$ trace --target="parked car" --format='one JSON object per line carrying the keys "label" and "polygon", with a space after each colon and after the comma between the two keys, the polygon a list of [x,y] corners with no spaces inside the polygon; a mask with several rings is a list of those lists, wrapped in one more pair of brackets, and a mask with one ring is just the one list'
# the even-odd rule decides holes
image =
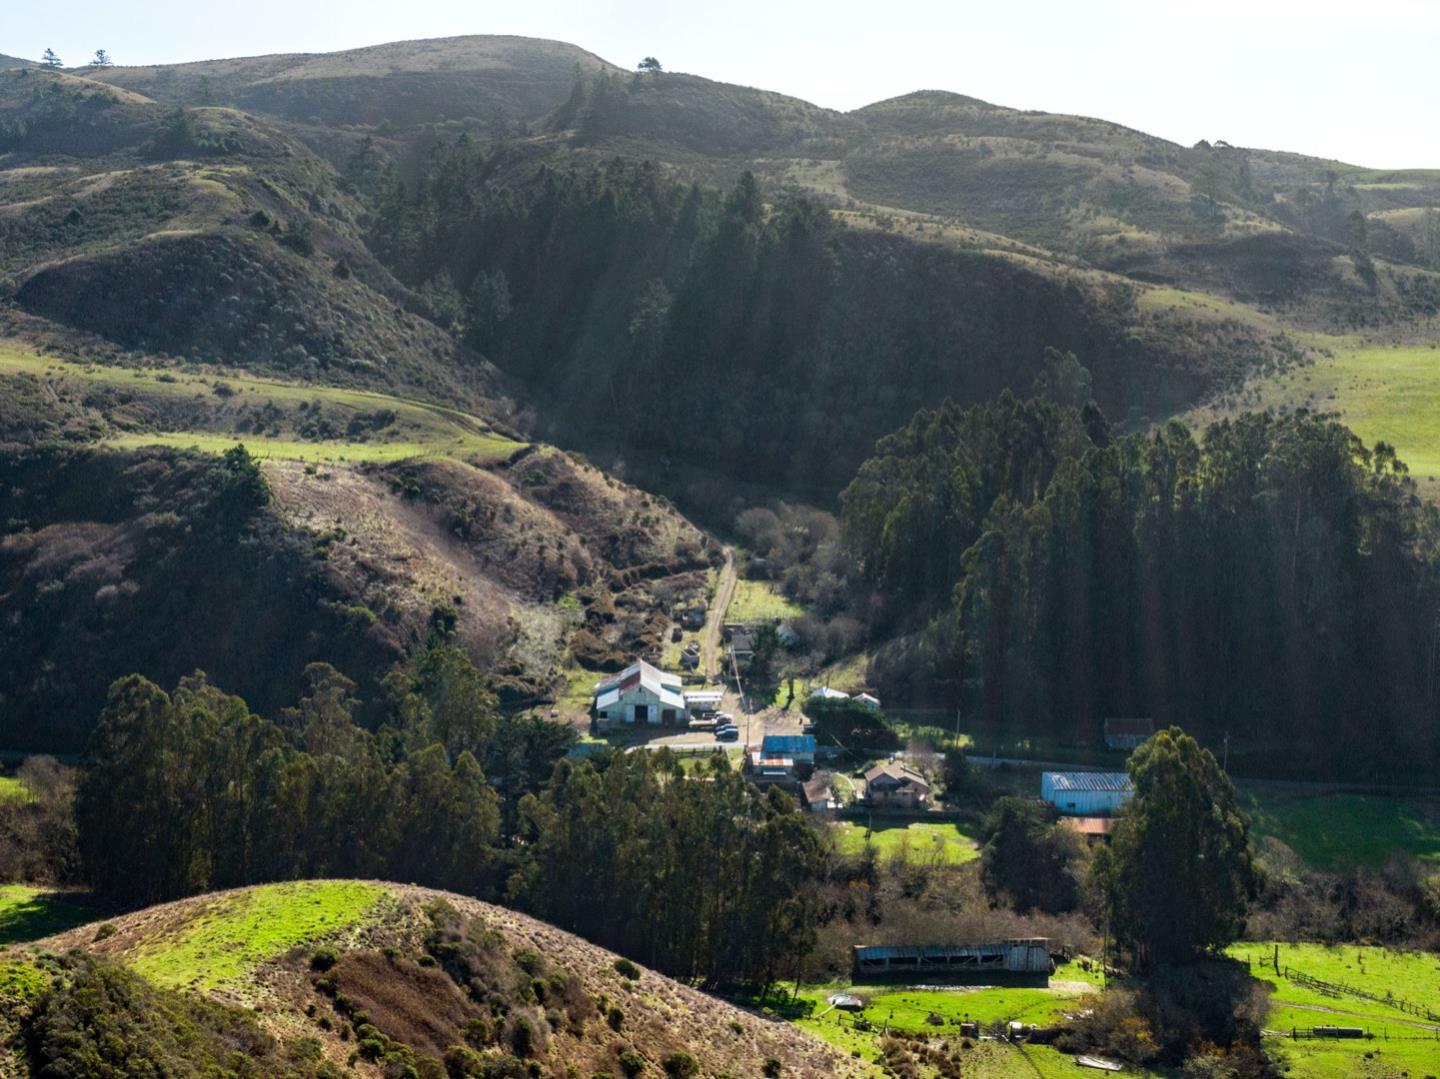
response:
{"label": "parked car", "polygon": [[725,741],[733,741],[738,740],[739,734],[739,727],[733,724],[729,724],[718,727],[715,732],[715,735],[718,740]]}

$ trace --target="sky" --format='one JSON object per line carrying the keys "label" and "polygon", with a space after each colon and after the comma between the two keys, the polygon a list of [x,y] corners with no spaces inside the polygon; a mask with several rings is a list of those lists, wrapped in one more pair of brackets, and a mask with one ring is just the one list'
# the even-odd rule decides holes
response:
{"label": "sky", "polygon": [[1201,139],[1292,151],[1383,168],[1440,167],[1440,0],[1204,0],[832,0],[824,4],[786,0],[506,0],[331,0],[258,0],[221,4],[208,0],[66,0],[64,4],[0,0],[0,53],[36,58],[49,46],[68,64],[80,64],[102,46],[120,63],[160,63],[279,52],[321,52],[405,39],[478,33],[527,35],[569,41],[625,67],[654,54],[666,68],[778,91],[843,110],[919,89],[947,89],[1007,106],[1101,117],[1188,145]]}

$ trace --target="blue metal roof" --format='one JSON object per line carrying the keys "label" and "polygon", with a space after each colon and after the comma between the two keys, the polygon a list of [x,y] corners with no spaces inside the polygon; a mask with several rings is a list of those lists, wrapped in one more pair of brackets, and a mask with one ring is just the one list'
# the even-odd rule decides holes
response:
{"label": "blue metal roof", "polygon": [[797,754],[814,754],[816,747],[815,737],[811,735],[766,735],[762,743],[762,752],[766,754],[792,755]]}

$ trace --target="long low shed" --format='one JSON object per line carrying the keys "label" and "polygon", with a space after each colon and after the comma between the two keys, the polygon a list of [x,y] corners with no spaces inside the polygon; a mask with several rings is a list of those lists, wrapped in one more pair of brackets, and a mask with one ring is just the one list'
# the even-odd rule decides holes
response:
{"label": "long low shed", "polygon": [[854,946],[852,979],[858,983],[903,978],[918,984],[953,981],[1002,981],[1014,984],[1046,984],[1054,968],[1048,938],[1019,938],[1002,941],[970,945],[904,947],[882,946]]}

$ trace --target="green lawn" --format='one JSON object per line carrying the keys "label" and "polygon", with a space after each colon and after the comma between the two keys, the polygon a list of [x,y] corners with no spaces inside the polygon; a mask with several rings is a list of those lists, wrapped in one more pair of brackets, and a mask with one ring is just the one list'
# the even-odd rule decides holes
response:
{"label": "green lawn", "polygon": [[965,822],[877,821],[868,836],[864,823],[838,822],[831,827],[838,851],[847,854],[859,854],[868,843],[874,847],[881,858],[897,856],[903,851],[910,861],[925,862],[937,857],[941,864],[961,865],[979,857],[976,841],[977,826]]}
{"label": "green lawn", "polygon": [[1440,801],[1423,797],[1383,796],[1341,792],[1312,794],[1297,792],[1283,784],[1243,783],[1239,786],[1257,835],[1275,837],[1293,849],[1305,862],[1318,869],[1331,870],[1353,865],[1377,865],[1396,852],[1404,852],[1440,863]]}
{"label": "green lawn", "polygon": [[178,937],[149,946],[128,961],[136,971],[163,985],[213,988],[241,980],[263,961],[280,955],[292,947],[323,938],[357,923],[388,893],[381,886],[361,882],[341,881],[270,885],[216,898],[201,912],[189,919]]}
{"label": "green lawn", "polygon": [[97,914],[76,895],[25,885],[0,885],[0,946],[37,940],[96,919]]}
{"label": "green lawn", "polygon": [[768,619],[787,619],[797,617],[804,613],[802,609],[790,601],[771,582],[744,580],[737,580],[734,596],[725,616],[725,621],[746,622]]}
{"label": "green lawn", "polygon": [[[1274,987],[1267,1028],[1278,1033],[1322,1025],[1359,1026],[1376,1035],[1372,1039],[1340,1041],[1267,1037],[1266,1048],[1291,1063],[1291,1075],[1335,1079],[1353,1076],[1396,1076],[1405,1071],[1416,1077],[1435,1073],[1440,1060],[1440,1043],[1435,1033],[1411,1025],[1419,1020],[1383,1003],[1347,994],[1332,996],[1277,975],[1271,965],[1275,943],[1241,943],[1228,950],[1232,956],[1250,962],[1253,976]],[[1280,943],[1279,964],[1314,977],[1412,1001],[1440,1011],[1440,956],[1417,952],[1394,952],[1378,947]]]}

